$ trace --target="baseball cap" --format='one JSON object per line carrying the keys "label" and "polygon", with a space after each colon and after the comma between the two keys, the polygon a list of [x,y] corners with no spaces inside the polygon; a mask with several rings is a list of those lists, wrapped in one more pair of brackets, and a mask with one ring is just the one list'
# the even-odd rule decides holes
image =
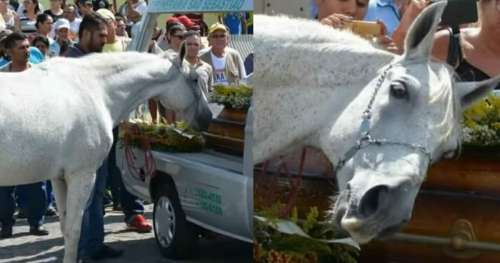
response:
{"label": "baseball cap", "polygon": [[65,28],[70,29],[70,23],[67,19],[63,18],[59,18],[54,24],[54,29],[57,30],[62,29],[60,28]]}
{"label": "baseball cap", "polygon": [[211,34],[216,31],[219,30],[221,30],[225,32],[229,32],[228,31],[225,25],[217,22],[217,23],[211,25],[209,29],[209,34]]}
{"label": "baseball cap", "polygon": [[102,9],[98,9],[96,12],[100,15],[105,19],[108,20],[108,19],[114,21],[116,21],[114,14],[109,10],[105,8],[100,8]]}
{"label": "baseball cap", "polygon": [[174,23],[170,25],[167,28],[167,32],[170,33],[174,31],[179,30],[183,32],[187,31],[186,30],[185,26],[183,24],[179,23]]}
{"label": "baseball cap", "polygon": [[180,16],[177,17],[177,18],[181,24],[182,23],[187,29],[191,28],[196,25],[195,24],[191,19],[184,15]]}

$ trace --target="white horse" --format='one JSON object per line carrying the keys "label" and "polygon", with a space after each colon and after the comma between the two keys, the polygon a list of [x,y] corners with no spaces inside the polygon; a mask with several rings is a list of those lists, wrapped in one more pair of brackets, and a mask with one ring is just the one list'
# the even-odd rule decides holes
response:
{"label": "white horse", "polygon": [[284,17],[255,16],[256,32],[255,36],[256,60],[254,103],[255,109],[253,158],[258,163],[289,149],[310,145],[322,150],[335,167],[340,194],[333,209],[333,217],[358,243],[365,243],[378,236],[396,231],[410,218],[416,196],[430,164],[448,153],[455,152],[459,146],[460,117],[464,108],[488,93],[500,81],[500,77],[481,82],[455,82],[453,69],[442,63],[430,59],[433,37],[446,2],[439,2],[428,7],[416,20],[409,30],[405,44],[405,54],[399,56],[374,48],[370,43],[347,32],[334,30],[313,21],[297,20]]}
{"label": "white horse", "polygon": [[211,117],[207,102],[198,84],[196,73],[191,72],[180,56],[173,60],[154,55],[137,53],[115,53],[111,54],[97,54],[77,59],[65,58],[55,58],[21,73],[0,73],[0,186],[31,183],[50,179],[53,185],[60,217],[61,229],[64,235],[65,247],[64,263],[76,262],[82,218],[86,204],[95,182],[96,171],[108,154],[113,140],[112,129],[141,103],[148,98],[161,94],[163,99],[174,109],[196,117],[193,121],[193,125],[206,127]]}

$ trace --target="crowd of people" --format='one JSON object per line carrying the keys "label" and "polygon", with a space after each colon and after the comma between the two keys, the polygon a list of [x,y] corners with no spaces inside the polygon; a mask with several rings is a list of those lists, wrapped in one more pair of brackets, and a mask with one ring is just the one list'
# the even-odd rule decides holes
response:
{"label": "crowd of people", "polygon": [[[478,14],[479,19],[477,23],[454,25],[443,25],[435,35],[435,41],[433,55],[436,59],[446,62],[456,69],[458,76],[463,80],[475,81],[487,79],[500,74],[500,0],[477,0]],[[382,47],[389,51],[400,54],[404,52],[404,40],[411,24],[427,5],[432,4],[432,1],[420,0],[315,0],[313,4],[314,16],[322,23],[337,28],[344,28],[348,21],[357,20],[374,21],[380,23],[383,29],[383,35],[376,40]]]}
{"label": "crowd of people", "polygon": [[[58,56],[76,58],[93,53],[127,51],[128,47],[139,28],[138,24],[147,9],[147,3],[142,0],[128,0],[115,10],[107,0],[77,0],[73,3],[63,4],[63,0],[50,0],[50,7],[46,9],[36,0],[25,0],[20,4],[16,1],[0,0],[0,72],[7,73],[24,71],[44,61]],[[150,42],[149,53],[161,53],[165,52],[178,53],[183,45],[186,51],[185,60],[198,73],[203,90],[208,96],[213,84],[226,85],[247,78],[244,61],[238,51],[229,47],[230,35],[230,28],[223,23],[225,16],[221,17],[220,21],[208,27],[199,14],[175,15],[167,19],[164,30],[157,30]],[[104,244],[104,201],[112,198],[113,208],[122,210],[127,228],[141,233],[150,232],[152,228],[151,224],[145,219],[143,201],[127,191],[123,184],[115,159],[116,139],[109,155],[97,172],[96,183],[83,218],[81,236],[79,244],[79,258],[96,260],[121,256],[122,251]],[[13,227],[16,221],[15,210],[19,206],[20,214],[24,214],[30,226],[29,233],[33,235],[49,235],[48,231],[42,227],[45,215],[54,215],[56,206],[49,181],[31,184],[18,186],[0,187],[0,238],[9,238],[13,236]],[[161,108],[160,114],[171,121],[175,120],[175,114],[163,108],[156,101],[150,100],[153,115]],[[118,137],[118,129],[114,128],[114,138]],[[111,191],[111,197],[107,197],[107,186]],[[239,32],[243,31],[240,24]]]}

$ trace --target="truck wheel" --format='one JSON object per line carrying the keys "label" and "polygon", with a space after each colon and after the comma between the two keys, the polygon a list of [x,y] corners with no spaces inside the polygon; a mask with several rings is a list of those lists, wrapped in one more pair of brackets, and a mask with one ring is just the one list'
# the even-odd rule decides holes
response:
{"label": "truck wheel", "polygon": [[165,184],[158,188],[158,191],[154,202],[153,221],[155,236],[156,241],[162,255],[167,258],[174,259],[181,259],[186,258],[192,254],[196,241],[196,236],[193,225],[187,221],[184,213],[180,205],[178,197],[174,188],[169,184]]}

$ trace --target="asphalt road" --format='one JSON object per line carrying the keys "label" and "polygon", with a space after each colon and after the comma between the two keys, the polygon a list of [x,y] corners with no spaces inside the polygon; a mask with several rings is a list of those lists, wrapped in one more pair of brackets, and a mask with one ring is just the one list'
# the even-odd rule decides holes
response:
{"label": "asphalt road", "polygon": [[[105,219],[105,243],[117,248],[125,250],[122,257],[112,260],[97,261],[104,263],[151,263],[159,262],[214,263],[224,262],[237,263],[252,262],[252,245],[232,239],[216,235],[208,239],[200,239],[198,251],[192,251],[193,258],[188,260],[178,261],[168,260],[162,257],[157,247],[153,233],[141,234],[126,230],[123,221],[123,215],[121,212],[107,211]],[[56,217],[46,219],[45,227],[50,231],[50,236],[40,237],[28,235],[28,226],[26,220],[21,219],[17,221],[14,231],[14,238],[0,240],[0,263],[20,263],[31,262],[35,263],[50,262],[62,262],[63,252],[63,241],[59,227],[59,223]],[[151,210],[153,206],[149,205],[146,208],[146,218],[151,219],[152,215]]]}

